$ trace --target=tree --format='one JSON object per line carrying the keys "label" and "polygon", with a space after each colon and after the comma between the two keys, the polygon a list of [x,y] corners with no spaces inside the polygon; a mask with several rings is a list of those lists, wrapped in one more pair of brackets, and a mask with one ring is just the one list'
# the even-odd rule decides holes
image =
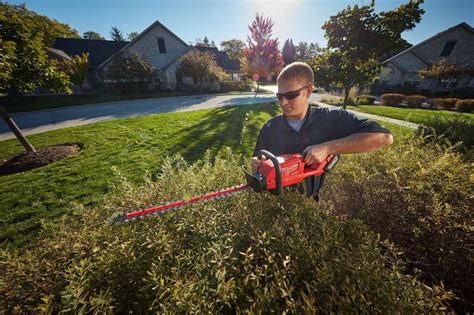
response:
{"label": "tree", "polygon": [[156,76],[156,72],[153,68],[143,57],[136,53],[132,53],[131,55],[127,55],[123,52],[114,58],[104,72],[104,78],[113,81],[119,89],[120,89],[124,92],[133,91],[138,95],[146,89],[149,83],[153,81]]}
{"label": "tree", "polygon": [[197,47],[210,48],[211,46],[212,48],[211,43],[207,37],[206,35],[203,39],[198,38],[194,46]]}
{"label": "tree", "polygon": [[230,40],[222,41],[220,44],[222,50],[226,52],[230,59],[239,60],[242,58],[244,49],[246,48],[245,44],[242,40],[236,39],[232,39]]}
{"label": "tree", "polygon": [[287,65],[295,61],[296,53],[295,47],[293,43],[292,39],[287,39],[284,44],[283,48],[282,49],[282,56],[285,64]]}
{"label": "tree", "polygon": [[[38,32],[35,25],[32,20],[19,14],[15,6],[2,6],[2,11],[0,11],[0,50],[0,67],[1,71],[0,80],[0,94],[19,94],[31,92],[40,87],[46,88],[53,92],[71,93],[69,78],[65,72],[61,71],[56,60],[48,61],[46,49],[43,40],[42,33]],[[30,144],[16,125],[6,112],[4,108],[0,106],[0,115],[10,127],[27,152],[36,152],[35,148]],[[5,96],[3,96],[2,102],[5,102]]]}
{"label": "tree", "polygon": [[247,37],[248,46],[244,51],[245,60],[241,65],[245,73],[251,77],[255,74],[262,78],[276,74],[282,69],[284,63],[278,47],[279,43],[277,38],[273,39],[272,36],[272,29],[274,24],[270,18],[265,18],[261,15],[256,14],[255,19],[249,27],[251,35]]}
{"label": "tree", "polygon": [[122,33],[117,27],[113,26],[110,33],[110,36],[113,41],[125,41],[125,40]]}
{"label": "tree", "polygon": [[45,16],[40,15],[33,11],[28,10],[24,4],[20,5],[14,5],[2,2],[0,2],[0,12],[14,12],[18,15],[20,19],[32,25],[32,32],[39,33],[41,34],[43,44],[47,47],[51,47],[56,39],[60,37],[67,38],[80,38],[78,31],[72,28],[67,24],[60,23],[56,20],[53,20]]}
{"label": "tree", "polygon": [[83,33],[83,39],[94,40],[104,40],[104,38],[98,33],[92,31],[88,31]]}
{"label": "tree", "polygon": [[61,62],[60,66],[63,71],[69,76],[71,83],[77,86],[82,87],[90,65],[88,58],[89,54],[84,52],[83,54],[74,56],[71,60],[65,60]]}
{"label": "tree", "polygon": [[132,32],[128,34],[127,37],[128,41],[132,41],[133,40],[137,37],[138,37],[140,33],[136,32]]}
{"label": "tree", "polygon": [[[325,37],[328,41],[328,59],[337,57],[339,61],[344,63],[340,67],[346,75],[353,75],[354,79],[346,78],[341,80],[339,76],[334,76],[332,82],[344,88],[344,109],[347,104],[348,89],[352,88],[355,84],[362,85],[370,83],[380,70],[380,65],[376,61],[384,54],[398,48],[408,46],[407,42],[401,38],[401,33],[411,29],[419,22],[424,11],[420,6],[424,0],[414,0],[391,11],[375,13],[375,0],[368,5],[360,6],[348,6],[329,19],[322,27],[325,32]],[[314,64],[319,64],[317,59]],[[347,85],[352,82],[352,86]]]}
{"label": "tree", "polygon": [[193,50],[181,57],[179,66],[178,66],[176,71],[179,75],[192,77],[194,82],[198,84],[200,92],[202,94],[202,87],[206,81],[221,81],[225,79],[227,75],[223,69],[218,66],[215,60],[213,55],[207,52],[201,52]]}
{"label": "tree", "polygon": [[356,85],[364,85],[372,79],[374,79],[378,72],[378,61],[374,59],[364,61],[355,63],[350,62],[351,58],[340,51],[334,50],[333,51],[325,50],[308,63],[313,68],[315,80],[315,85],[321,87],[328,89],[333,88],[340,88],[344,89],[344,110],[346,107],[350,89]]}
{"label": "tree", "polygon": [[436,92],[442,79],[449,79],[458,78],[464,76],[474,76],[474,67],[467,65],[462,65],[450,63],[450,62],[443,58],[429,67],[422,69],[418,71],[419,76],[423,79],[434,79],[439,80],[435,87],[434,86],[433,92]]}
{"label": "tree", "polygon": [[316,43],[299,42],[297,46],[295,48],[295,60],[297,61],[306,62],[313,59],[319,54],[321,50],[318,44]]}

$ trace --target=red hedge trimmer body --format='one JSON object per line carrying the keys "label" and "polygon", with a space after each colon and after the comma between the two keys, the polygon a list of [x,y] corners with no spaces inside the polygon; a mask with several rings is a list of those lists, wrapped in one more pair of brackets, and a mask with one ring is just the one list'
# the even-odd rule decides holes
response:
{"label": "red hedge trimmer body", "polygon": [[246,190],[251,188],[256,192],[270,191],[271,194],[277,195],[281,194],[282,188],[294,185],[303,181],[306,177],[313,176],[320,176],[329,171],[336,165],[339,159],[338,155],[330,155],[324,161],[310,165],[305,165],[302,154],[288,154],[276,157],[268,151],[263,150],[259,152],[259,157],[264,156],[268,159],[263,161],[258,171],[252,174],[245,166],[242,166],[246,176],[247,183],[239,186],[236,186],[194,197],[188,200],[182,200],[168,203],[154,207],[116,216],[110,220],[110,224],[125,222],[141,218],[147,218],[153,216],[160,215],[171,210],[179,208],[193,203],[226,197]]}

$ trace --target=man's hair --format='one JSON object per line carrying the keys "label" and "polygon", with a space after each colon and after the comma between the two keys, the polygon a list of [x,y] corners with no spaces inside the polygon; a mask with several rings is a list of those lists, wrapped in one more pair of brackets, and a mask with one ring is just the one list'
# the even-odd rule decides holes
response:
{"label": "man's hair", "polygon": [[281,81],[281,80],[285,81],[296,80],[301,82],[306,85],[313,84],[314,80],[314,75],[313,71],[310,66],[305,63],[301,62],[293,62],[285,67],[280,73],[277,78],[277,82]]}

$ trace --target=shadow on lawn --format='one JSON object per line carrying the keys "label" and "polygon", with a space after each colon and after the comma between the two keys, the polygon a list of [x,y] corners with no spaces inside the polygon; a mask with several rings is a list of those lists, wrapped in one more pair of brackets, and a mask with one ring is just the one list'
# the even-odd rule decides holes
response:
{"label": "shadow on lawn", "polygon": [[[171,136],[180,139],[179,144],[175,146],[169,151],[169,155],[181,154],[187,161],[192,162],[202,158],[207,150],[211,150],[212,154],[217,153],[222,147],[227,146],[232,148],[236,154],[250,156],[261,126],[254,123],[247,123],[247,115],[255,111],[268,113],[271,117],[278,115],[278,108],[272,104],[266,104],[262,105],[255,105],[218,108],[212,111],[196,124],[184,130],[179,131]],[[251,143],[244,142],[244,126],[250,139]]]}

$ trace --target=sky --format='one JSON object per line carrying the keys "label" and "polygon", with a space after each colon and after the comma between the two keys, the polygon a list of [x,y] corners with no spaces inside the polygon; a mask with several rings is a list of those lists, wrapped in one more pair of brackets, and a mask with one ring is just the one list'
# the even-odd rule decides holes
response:
{"label": "sky", "polygon": [[[221,41],[235,38],[246,41],[249,34],[248,26],[259,12],[274,22],[273,35],[278,38],[281,46],[288,37],[296,44],[301,41],[316,42],[323,48],[327,45],[321,27],[328,18],[349,5],[370,3],[370,0],[245,0],[134,0],[19,0],[5,0],[12,4],[25,3],[28,9],[70,25],[81,34],[87,31],[96,31],[109,40],[112,26],[118,27],[124,35],[133,32],[141,32],[155,21],[159,21],[187,43],[194,43],[197,39],[207,37],[218,45]],[[426,0],[422,7],[425,11],[422,21],[412,30],[403,33],[402,37],[410,43],[416,44],[435,34],[464,21],[474,27],[474,0]],[[376,0],[376,12],[391,10],[408,1],[390,0]]]}

